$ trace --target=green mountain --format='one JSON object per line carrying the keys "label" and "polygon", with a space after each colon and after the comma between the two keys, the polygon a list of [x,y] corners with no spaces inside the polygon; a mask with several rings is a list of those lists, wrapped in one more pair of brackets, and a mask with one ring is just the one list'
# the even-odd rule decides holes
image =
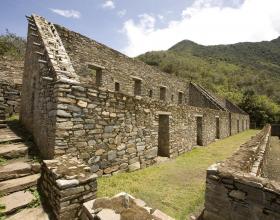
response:
{"label": "green mountain", "polygon": [[[267,111],[274,111],[270,113],[279,117],[259,122],[262,123],[279,120],[280,105],[280,37],[274,40],[252,43],[240,43],[229,45],[203,46],[188,40],[181,41],[166,51],[149,52],[139,56],[138,58],[150,65],[155,66],[168,73],[189,79],[198,83],[218,94],[227,98],[239,105],[249,112],[256,111],[255,106],[251,106],[250,109],[243,102],[254,99],[254,105],[266,105]],[[260,111],[264,111],[262,108]]]}

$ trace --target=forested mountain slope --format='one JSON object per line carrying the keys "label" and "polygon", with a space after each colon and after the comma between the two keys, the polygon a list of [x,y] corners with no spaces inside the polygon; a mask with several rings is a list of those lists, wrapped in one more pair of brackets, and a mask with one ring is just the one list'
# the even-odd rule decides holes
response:
{"label": "forested mountain slope", "polygon": [[[168,73],[183,77],[196,82],[213,91],[220,95],[228,98],[239,105],[249,113],[253,112],[257,112],[253,117],[253,119],[262,123],[275,121],[279,121],[280,103],[280,37],[271,41],[252,43],[240,43],[229,45],[203,46],[187,40],[182,41],[172,47],[168,51],[149,52],[139,56],[138,58],[150,65],[155,66]],[[256,116],[258,113],[263,115]]]}

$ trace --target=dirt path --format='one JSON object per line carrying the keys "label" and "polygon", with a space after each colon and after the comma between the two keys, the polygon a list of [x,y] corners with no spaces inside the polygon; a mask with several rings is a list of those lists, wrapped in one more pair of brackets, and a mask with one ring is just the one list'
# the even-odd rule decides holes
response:
{"label": "dirt path", "polygon": [[267,174],[268,178],[278,181],[280,181],[280,141],[278,137],[276,136],[272,136],[271,139],[271,145],[270,150],[268,154],[267,169]]}

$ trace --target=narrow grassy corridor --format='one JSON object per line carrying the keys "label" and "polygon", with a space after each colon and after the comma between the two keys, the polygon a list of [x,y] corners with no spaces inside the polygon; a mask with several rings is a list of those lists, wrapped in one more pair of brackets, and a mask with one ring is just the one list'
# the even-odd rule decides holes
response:
{"label": "narrow grassy corridor", "polygon": [[131,173],[125,173],[110,177],[103,177],[98,180],[98,197],[111,196],[123,191],[143,200],[148,203],[151,207],[160,209],[176,219],[185,220],[187,215],[198,211],[203,207],[204,199],[205,177],[207,167],[216,162],[224,160],[232,154],[243,143],[250,139],[250,137],[256,134],[259,130],[249,130],[238,134],[215,142],[205,147],[195,149],[190,152],[184,154],[175,159],[168,162]]}

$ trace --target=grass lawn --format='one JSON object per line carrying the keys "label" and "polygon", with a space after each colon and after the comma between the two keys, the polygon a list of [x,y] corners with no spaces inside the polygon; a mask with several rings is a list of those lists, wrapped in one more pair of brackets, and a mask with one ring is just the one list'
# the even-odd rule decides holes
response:
{"label": "grass lawn", "polygon": [[185,220],[188,215],[195,212],[200,211],[203,206],[204,200],[205,178],[207,167],[214,163],[225,159],[231,155],[240,145],[250,139],[250,137],[256,134],[259,130],[249,130],[238,134],[215,142],[205,147],[197,148],[180,156],[175,159],[162,164],[153,166],[145,169],[130,173],[125,173],[110,177],[103,177],[98,180],[98,197],[111,196],[123,191],[143,200],[148,203],[151,207],[160,209],[176,219]]}

